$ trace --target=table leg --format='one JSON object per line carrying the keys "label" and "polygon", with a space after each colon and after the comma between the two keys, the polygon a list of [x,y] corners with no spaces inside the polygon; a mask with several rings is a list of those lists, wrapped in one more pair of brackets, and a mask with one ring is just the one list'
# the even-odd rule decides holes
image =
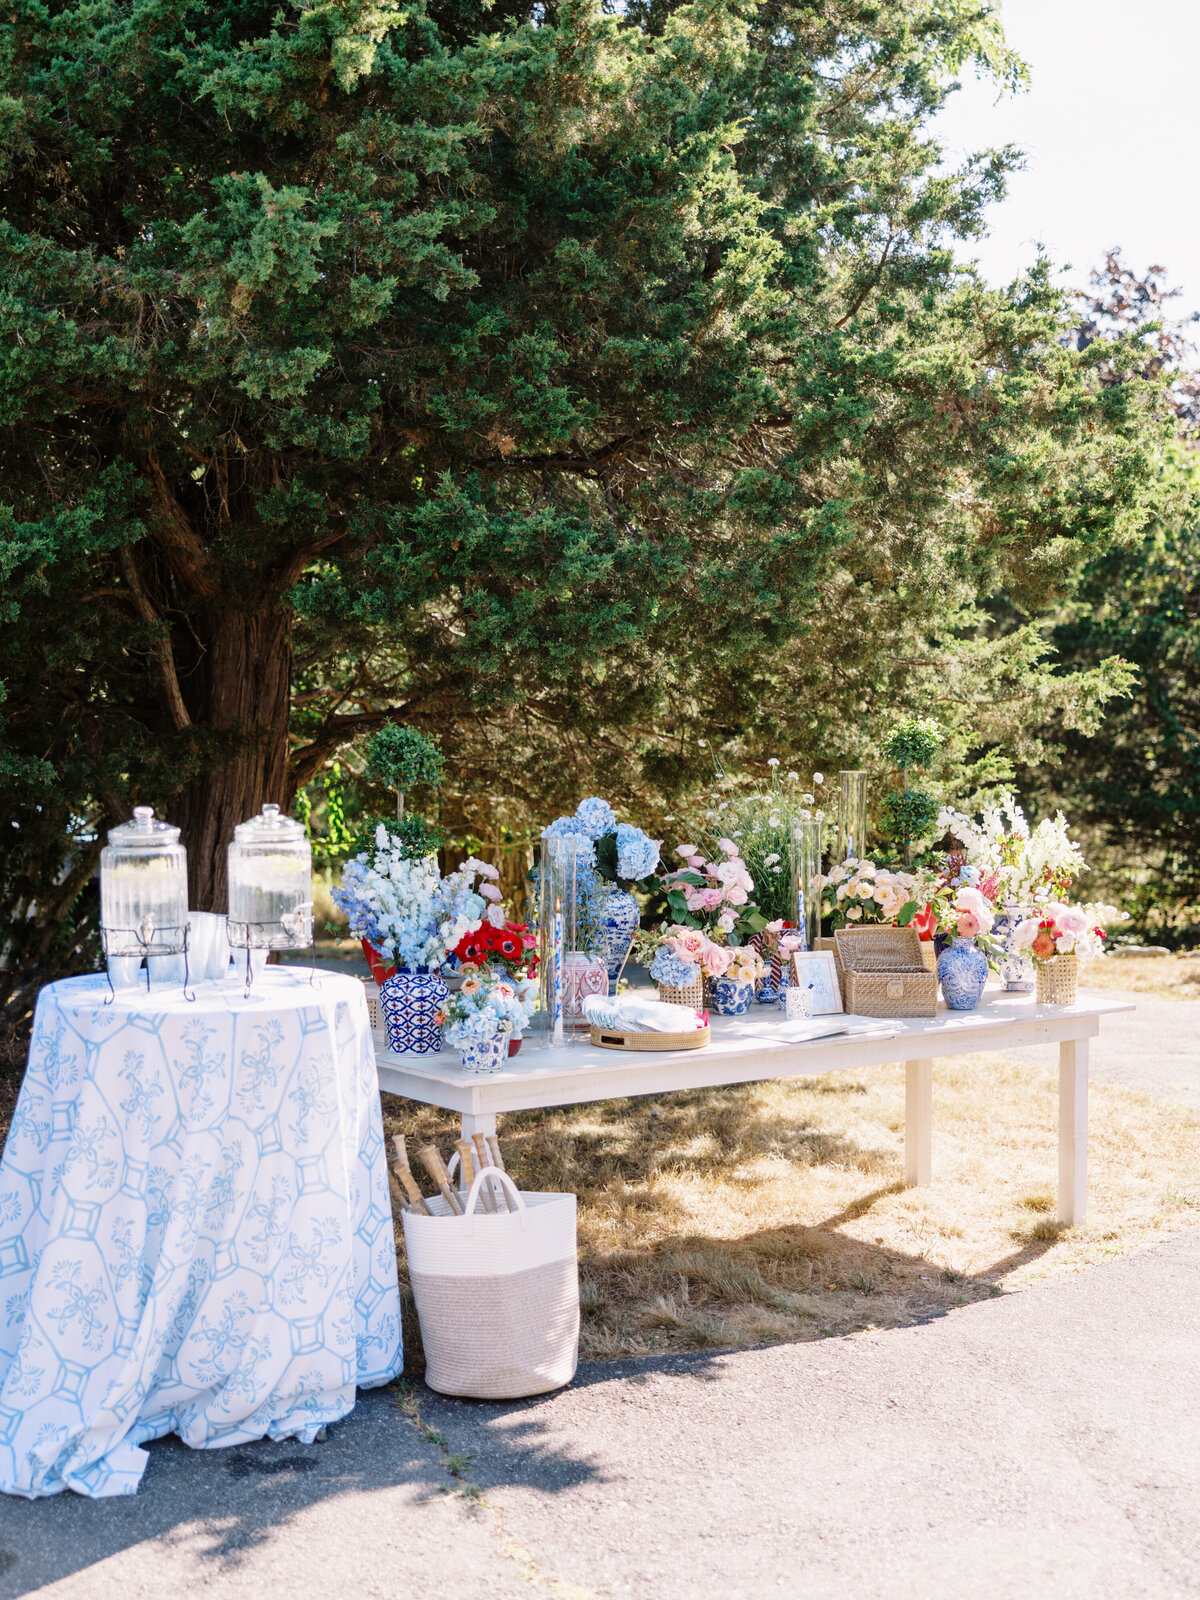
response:
{"label": "table leg", "polygon": [[1086,1217],[1087,1191],[1088,1039],[1084,1038],[1060,1042],[1059,1102],[1058,1218],[1066,1225],[1081,1225]]}
{"label": "table leg", "polygon": [[476,1132],[485,1135],[495,1135],[497,1125],[495,1113],[462,1113],[462,1138],[469,1140]]}
{"label": "table leg", "polygon": [[905,1134],[905,1181],[908,1186],[929,1186],[932,1178],[931,1148],[932,1140],[932,1059],[910,1061],[906,1063]]}

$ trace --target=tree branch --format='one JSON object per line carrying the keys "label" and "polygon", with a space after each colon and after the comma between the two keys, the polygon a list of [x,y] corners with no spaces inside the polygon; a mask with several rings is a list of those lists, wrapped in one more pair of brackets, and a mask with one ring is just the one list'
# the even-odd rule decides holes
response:
{"label": "tree branch", "polygon": [[136,610],[141,618],[154,629],[158,637],[158,651],[168,709],[175,729],[181,731],[191,726],[191,720],[181,693],[168,627],[153,605],[146,591],[131,550],[126,544],[120,547],[121,568]]}
{"label": "tree branch", "polygon": [[192,592],[210,598],[218,592],[209,568],[209,558],[203,542],[178,502],[154,454],[151,450],[143,460],[143,471],[151,490],[151,501],[159,516],[151,520],[151,530],[154,537],[167,553],[178,577]]}

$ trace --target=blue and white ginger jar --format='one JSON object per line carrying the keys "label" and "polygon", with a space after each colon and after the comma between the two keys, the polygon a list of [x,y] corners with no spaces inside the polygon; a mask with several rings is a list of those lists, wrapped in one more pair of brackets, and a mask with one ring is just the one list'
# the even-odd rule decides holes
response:
{"label": "blue and white ginger jar", "polygon": [[944,998],[949,1009],[968,1011],[975,1008],[981,998],[987,978],[988,964],[986,956],[971,940],[959,938],[949,945],[938,958],[937,971]]}
{"label": "blue and white ginger jar", "polygon": [[637,900],[629,892],[615,888],[602,899],[598,907],[599,943],[606,964],[609,996],[615,995],[619,978],[629,954],[640,919],[640,911]]}
{"label": "blue and white ginger jar", "polygon": [[398,1054],[438,1053],[443,1046],[439,1016],[448,1000],[448,989],[441,977],[424,969],[402,968],[380,986],[379,998],[384,1017],[389,1049]]}
{"label": "blue and white ginger jar", "polygon": [[754,986],[750,982],[736,979],[726,976],[719,976],[712,980],[712,1005],[717,1012],[724,1015],[741,1015],[748,1011],[754,995]]}
{"label": "blue and white ginger jar", "polygon": [[458,1047],[463,1071],[476,1075],[482,1075],[498,1071],[507,1061],[509,1040],[512,1036],[508,1034],[499,1034],[490,1039],[468,1041]]}
{"label": "blue and white ginger jar", "polygon": [[1004,914],[996,919],[993,932],[1002,945],[1004,952],[998,963],[998,972],[1006,992],[1032,993],[1037,985],[1034,965],[1027,952],[1017,948],[1014,941],[1015,930],[1021,921],[1034,914],[1033,908],[1020,906],[1015,902],[1006,902]]}

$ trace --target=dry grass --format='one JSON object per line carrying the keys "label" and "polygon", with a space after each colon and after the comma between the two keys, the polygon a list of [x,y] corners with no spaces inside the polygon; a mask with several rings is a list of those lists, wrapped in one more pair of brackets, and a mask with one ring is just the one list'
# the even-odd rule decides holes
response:
{"label": "dry grass", "polygon": [[1181,957],[1106,958],[1102,960],[1083,964],[1080,975],[1081,987],[1094,990],[1149,994],[1179,1000],[1200,999],[1200,957]]}
{"label": "dry grass", "polygon": [[[1054,1218],[1057,1141],[1057,1076],[1018,1059],[983,1054],[935,1063],[935,1186],[920,1191],[902,1187],[904,1068],[890,1067],[793,1083],[767,1083],[503,1116],[499,1127],[509,1165],[525,1188],[572,1190],[579,1194],[584,1356],[610,1358],[791,1340],[904,1324],[1132,1250],[1200,1219],[1200,1176],[1196,1156],[1200,1117],[1126,1088],[1095,1081],[1091,1094],[1090,1209],[1087,1226],[1064,1230]],[[453,1118],[385,1098],[387,1128],[450,1146]],[[415,1319],[409,1316],[405,1334],[420,1371]]]}

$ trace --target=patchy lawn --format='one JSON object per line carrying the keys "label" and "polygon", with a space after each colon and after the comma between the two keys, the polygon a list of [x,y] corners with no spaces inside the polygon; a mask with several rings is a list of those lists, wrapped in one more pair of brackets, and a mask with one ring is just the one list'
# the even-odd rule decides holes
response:
{"label": "patchy lawn", "polygon": [[[1084,1227],[1062,1230],[1054,1219],[1057,1148],[1057,1076],[1021,1059],[988,1054],[937,1061],[934,1071],[934,1185],[922,1191],[903,1188],[903,1066],[792,1082],[771,1082],[503,1116],[499,1131],[508,1164],[523,1188],[573,1190],[579,1195],[584,1356],[603,1359],[801,1339],[909,1323],[1143,1246],[1200,1219],[1200,1117],[1125,1087],[1092,1081],[1089,1220]],[[385,1122],[415,1144],[436,1137],[448,1155],[456,1121],[443,1112],[384,1098]],[[422,1368],[411,1306],[405,1323],[412,1371]]]}
{"label": "patchy lawn", "polygon": [[1171,957],[1107,958],[1081,965],[1081,987],[1108,992],[1140,993],[1181,1000],[1200,1000],[1200,957]]}

